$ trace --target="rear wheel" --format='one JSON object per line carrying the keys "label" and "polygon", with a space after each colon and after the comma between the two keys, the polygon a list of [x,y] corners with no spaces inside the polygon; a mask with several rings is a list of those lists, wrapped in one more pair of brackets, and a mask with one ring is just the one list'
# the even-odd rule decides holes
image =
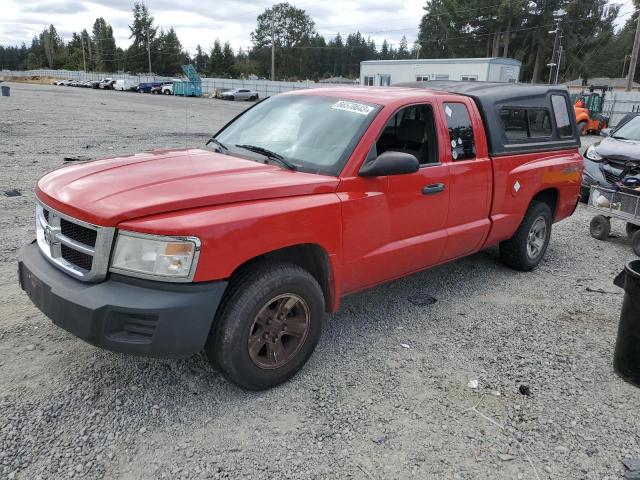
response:
{"label": "rear wheel", "polygon": [[590,233],[592,237],[605,242],[608,238],[611,230],[611,224],[609,218],[602,215],[597,215],[591,220],[590,225]]}
{"label": "rear wheel", "polygon": [[258,98],[254,95],[253,95],[249,98],[250,101],[254,101]]}
{"label": "rear wheel", "polygon": [[235,97],[233,96],[229,96],[228,99],[232,101],[236,100],[235,99]]}
{"label": "rear wheel", "polygon": [[546,253],[551,236],[552,216],[551,209],[547,203],[535,200],[531,204],[520,226],[512,238],[500,243],[500,257],[505,264],[514,269],[522,271],[530,271],[536,268]]}
{"label": "rear wheel", "polygon": [[585,121],[580,121],[577,125],[580,135],[586,135],[587,133],[587,122]]}
{"label": "rear wheel", "polygon": [[247,270],[231,283],[205,349],[208,359],[230,381],[243,388],[254,390],[268,389],[284,382],[293,376],[306,362],[311,355],[320,337],[324,318],[324,296],[319,284],[309,272],[296,265],[278,262],[267,262]]}

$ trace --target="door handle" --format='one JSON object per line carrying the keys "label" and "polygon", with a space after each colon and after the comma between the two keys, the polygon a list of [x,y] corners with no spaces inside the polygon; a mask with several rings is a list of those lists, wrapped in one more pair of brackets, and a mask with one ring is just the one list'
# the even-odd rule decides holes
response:
{"label": "door handle", "polygon": [[445,190],[445,184],[441,183],[436,183],[438,184],[433,184],[423,187],[422,192],[425,195],[430,195],[434,194],[439,193]]}

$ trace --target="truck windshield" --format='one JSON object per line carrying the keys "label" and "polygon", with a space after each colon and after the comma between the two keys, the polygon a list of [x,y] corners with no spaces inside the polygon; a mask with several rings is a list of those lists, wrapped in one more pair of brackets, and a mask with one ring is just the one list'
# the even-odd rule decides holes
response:
{"label": "truck windshield", "polygon": [[626,123],[618,129],[613,132],[613,138],[627,140],[640,141],[640,116],[633,117],[633,119]]}
{"label": "truck windshield", "polygon": [[338,176],[358,141],[379,110],[379,105],[323,96],[322,95],[283,95],[269,98],[247,111],[215,135],[215,140],[225,145],[229,154],[244,156],[248,151],[241,146],[252,145],[254,153],[258,152],[258,148],[277,154],[296,169],[307,172]]}

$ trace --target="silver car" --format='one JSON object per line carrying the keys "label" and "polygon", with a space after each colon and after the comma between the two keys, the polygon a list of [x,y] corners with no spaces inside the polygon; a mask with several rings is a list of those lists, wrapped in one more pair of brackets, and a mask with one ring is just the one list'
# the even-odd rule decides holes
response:
{"label": "silver car", "polygon": [[243,88],[237,88],[221,93],[220,96],[222,99],[229,100],[248,100],[253,101],[259,99],[259,95],[258,92],[249,89]]}

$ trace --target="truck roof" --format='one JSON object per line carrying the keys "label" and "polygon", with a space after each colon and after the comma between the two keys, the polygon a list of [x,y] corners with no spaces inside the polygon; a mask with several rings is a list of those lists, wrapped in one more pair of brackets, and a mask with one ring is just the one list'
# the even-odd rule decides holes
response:
{"label": "truck roof", "polygon": [[[489,145],[490,154],[495,156],[515,153],[534,152],[575,148],[580,147],[580,133],[577,129],[569,92],[566,86],[555,85],[468,81],[431,81],[427,82],[410,82],[398,84],[397,87],[429,90],[435,92],[444,92],[463,95],[472,98],[475,102],[483,119]],[[532,137],[515,140],[508,137],[501,116],[504,109],[517,110],[548,110],[551,134],[544,137]],[[568,120],[572,134],[562,136],[557,124],[562,112],[556,112],[552,103],[552,96],[560,96],[564,98]]]}
{"label": "truck roof", "polygon": [[[285,94],[320,95],[338,97],[386,106],[403,100],[416,101],[424,100],[429,97],[439,97],[451,95],[462,95],[471,98],[477,106],[483,121],[489,147],[489,153],[493,156],[571,149],[580,147],[580,134],[577,129],[571,101],[567,87],[556,85],[507,83],[493,82],[430,81],[401,83],[388,87],[340,86],[294,91]],[[551,133],[540,136],[539,132],[534,132],[528,117],[543,111],[547,112],[543,121],[545,130]],[[554,105],[552,99],[557,96],[563,97],[566,109],[558,111],[562,103]],[[520,124],[505,125],[505,117],[519,117]],[[563,120],[565,128],[558,124],[559,120]]]}

